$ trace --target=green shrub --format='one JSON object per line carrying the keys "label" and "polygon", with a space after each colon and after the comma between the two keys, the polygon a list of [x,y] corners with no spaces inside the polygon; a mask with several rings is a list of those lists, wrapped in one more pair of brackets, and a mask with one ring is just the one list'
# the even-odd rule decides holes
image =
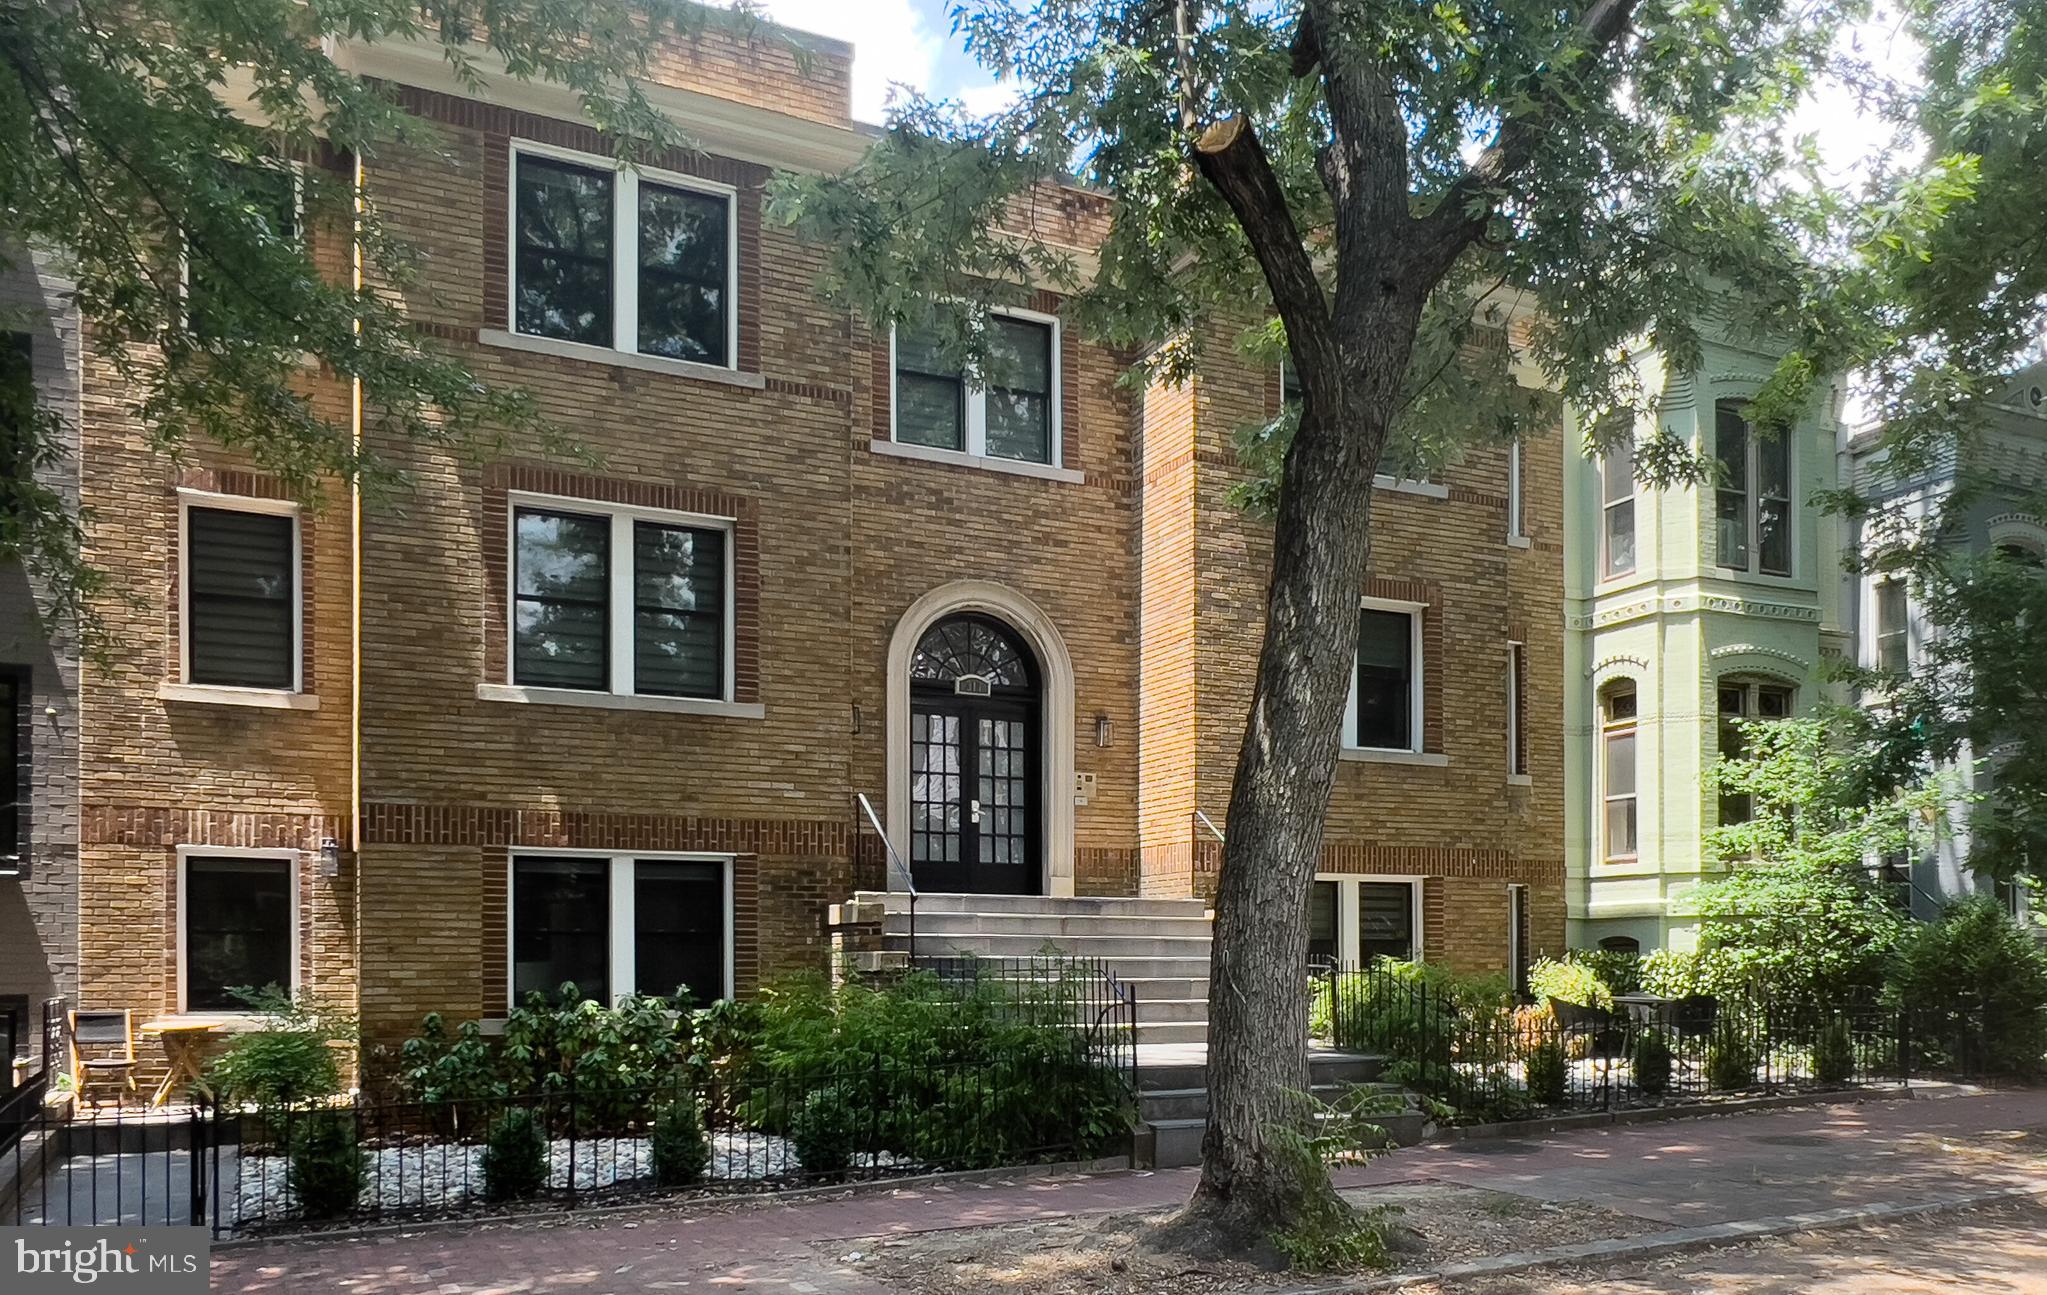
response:
{"label": "green shrub", "polygon": [[1613,1005],[1613,992],[1589,966],[1579,962],[1540,958],[1530,967],[1528,975],[1529,992],[1539,1006],[1547,1006],[1553,999],[1610,1011]]}
{"label": "green shrub", "polygon": [[1716,1030],[1708,1046],[1705,1067],[1707,1083],[1711,1089],[1725,1092],[1746,1089],[1754,1084],[1758,1060],[1752,1044],[1737,1028],[1723,1022]]}
{"label": "green shrub", "polygon": [[1837,1017],[1828,1023],[1820,1032],[1815,1042],[1813,1060],[1815,1077],[1822,1083],[1833,1084],[1844,1083],[1852,1077],[1856,1068],[1855,1045],[1848,1021]]}
{"label": "green shrub", "polygon": [[854,1096],[838,1085],[831,1085],[809,1093],[790,1122],[789,1138],[804,1170],[822,1181],[834,1181],[843,1177],[852,1162],[860,1120]]}
{"label": "green shrub", "polygon": [[308,1218],[329,1218],[344,1215],[356,1206],[366,1178],[366,1160],[358,1141],[352,1112],[316,1111],[300,1117],[290,1135],[286,1173],[287,1185],[298,1201],[301,1212]]}
{"label": "green shrub", "polygon": [[1897,946],[1885,994],[1905,1015],[1913,1042],[1927,1061],[2020,1076],[2038,1075],[2047,1056],[2047,947],[2033,939],[1988,897],[1976,897],[1947,904],[1935,921],[1916,926]]}
{"label": "green shrub", "polygon": [[1557,1105],[1564,1101],[1567,1089],[1568,1063],[1564,1049],[1558,1041],[1553,1039],[1543,1041],[1528,1051],[1525,1060],[1525,1085],[1530,1099],[1542,1105]]}
{"label": "green shrub", "polygon": [[540,1193],[546,1186],[549,1174],[549,1148],[543,1124],[534,1111],[524,1106],[504,1111],[491,1126],[480,1161],[483,1193],[486,1200],[496,1202],[529,1198]]}
{"label": "green shrub", "polygon": [[1590,971],[1615,995],[1638,993],[1642,990],[1643,957],[1637,952],[1592,949],[1569,951],[1565,956],[1566,961],[1584,966]]}
{"label": "green shrub", "polygon": [[259,1028],[236,1034],[206,1068],[203,1086],[222,1102],[276,1109],[335,1096],[341,1091],[342,1074],[334,1042],[352,1043],[357,1036],[354,1018],[313,995],[290,997],[275,990],[242,988],[231,991],[262,1019]]}
{"label": "green shrub", "polygon": [[657,1185],[666,1188],[694,1185],[702,1179],[710,1163],[711,1152],[697,1098],[693,1093],[686,1093],[662,1108],[656,1117],[651,1132],[651,1156],[653,1173]]}
{"label": "green shrub", "polygon": [[1661,1030],[1650,1030],[1640,1037],[1633,1048],[1631,1064],[1634,1083],[1638,1090],[1650,1096],[1660,1096],[1668,1090],[1673,1067],[1673,1055],[1668,1042]]}
{"label": "green shrub", "polygon": [[[1340,1048],[1361,1050],[1420,1062],[1436,1058],[1448,1042],[1452,1021],[1475,1022],[1503,1018],[1512,1007],[1513,995],[1504,975],[1476,975],[1457,973],[1435,964],[1380,958],[1370,971],[1323,978],[1314,983],[1310,1004],[1310,1031],[1315,1037],[1327,1039]],[[1468,1039],[1476,1033],[1468,1026],[1455,1033]]]}

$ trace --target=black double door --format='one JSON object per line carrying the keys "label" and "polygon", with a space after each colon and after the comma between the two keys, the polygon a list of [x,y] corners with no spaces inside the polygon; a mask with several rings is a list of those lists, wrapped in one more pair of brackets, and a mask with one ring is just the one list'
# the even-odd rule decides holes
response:
{"label": "black double door", "polygon": [[919,891],[1009,894],[1033,894],[1040,890],[1040,796],[1036,707],[1022,700],[937,695],[913,696],[910,743],[910,862]]}

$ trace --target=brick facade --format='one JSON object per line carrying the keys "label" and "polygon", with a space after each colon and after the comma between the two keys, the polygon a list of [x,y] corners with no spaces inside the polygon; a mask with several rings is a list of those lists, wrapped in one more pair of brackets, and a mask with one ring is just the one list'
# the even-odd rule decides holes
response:
{"label": "brick facade", "polygon": [[[514,141],[604,152],[587,127],[410,87],[404,101],[441,125],[437,156],[393,151],[365,163],[364,180],[385,220],[431,270],[431,288],[409,304],[422,330],[495,382],[525,386],[577,445],[573,464],[518,445],[487,465],[364,429],[371,448],[408,472],[409,493],[353,507],[343,495],[303,514],[306,687],[318,709],[271,709],[176,697],[178,486],[261,496],[265,483],[199,449],[176,471],[152,455],[102,363],[86,364],[87,502],[101,513],[92,557],[127,577],[136,604],[110,608],[116,657],[89,689],[84,789],[84,997],[156,1014],[176,1010],[179,846],[299,849],[300,982],[358,1005],[374,1047],[386,1047],[432,1009],[462,1020],[506,1010],[509,862],[521,852],[700,853],[730,860],[734,983],[743,992],[781,970],[825,964],[827,905],[885,878],[885,854],[854,808],[859,793],[885,807],[891,777],[888,717],[909,687],[889,666],[908,611],[949,587],[991,587],[1035,613],[1071,676],[1041,700],[1040,733],[1071,730],[1070,766],[1089,789],[1072,810],[1070,880],[1076,894],[1202,893],[1217,855],[1193,812],[1221,819],[1255,658],[1267,544],[1259,525],[1227,508],[1234,427],[1267,415],[1273,377],[1223,353],[1192,388],[1132,394],[1117,384],[1131,359],[1060,332],[1060,462],[1039,473],[902,452],[891,440],[889,338],[816,296],[821,254],[760,215],[767,168],[705,152],[649,160],[735,189],[739,347],[730,373],[638,363],[586,348],[533,346],[508,335],[506,218]],[[1329,868],[1432,878],[1424,947],[1474,967],[1504,959],[1507,883],[1531,886],[1538,945],[1555,947],[1562,928],[1557,737],[1539,718],[1531,735],[1532,786],[1506,786],[1502,725],[1506,634],[1529,634],[1529,715],[1555,714],[1558,487],[1549,451],[1529,456],[1531,549],[1504,544],[1505,456],[1476,452],[1449,473],[1449,497],[1381,496],[1373,590],[1426,603],[1424,738],[1437,767],[1344,764],[1329,827]],[[510,497],[523,492],[725,518],[734,550],[733,687],[728,700],[697,705],[570,704],[513,686],[506,660]],[[845,50],[827,45],[801,76],[736,37],[706,31],[657,65],[663,82],[845,127]],[[1095,196],[1051,189],[1016,215],[1079,246],[1099,235],[1106,212]],[[326,838],[342,847],[333,877],[311,863]]]}

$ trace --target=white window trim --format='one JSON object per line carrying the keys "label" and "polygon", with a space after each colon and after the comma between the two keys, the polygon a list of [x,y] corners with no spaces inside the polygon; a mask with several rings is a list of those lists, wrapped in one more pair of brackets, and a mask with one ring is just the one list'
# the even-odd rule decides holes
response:
{"label": "white window trim", "polygon": [[963,449],[955,451],[939,447],[927,447],[901,441],[898,428],[899,399],[898,392],[897,328],[891,324],[889,339],[890,444],[894,451],[918,451],[904,457],[929,457],[942,462],[959,462],[1016,469],[1063,470],[1063,325],[1057,315],[1006,306],[989,312],[991,318],[1011,318],[1049,326],[1050,372],[1049,461],[1043,464],[991,455],[986,452],[986,389],[964,382]]}
{"label": "white window trim", "polygon": [[1506,772],[1510,782],[1525,785],[1529,780],[1528,770],[1518,767],[1518,752],[1521,745],[1522,675],[1526,670],[1525,653],[1526,646],[1524,641],[1509,639],[1505,655],[1506,689]]}
{"label": "white window trim", "polygon": [[[1396,600],[1360,598],[1359,610],[1377,610],[1407,613],[1410,618],[1410,744],[1401,748],[1360,746],[1358,739],[1357,661],[1355,652],[1349,666],[1350,671],[1343,730],[1343,748],[1344,752],[1422,756],[1434,754],[1425,752],[1423,731],[1426,664],[1423,657],[1423,624],[1428,604]],[[1420,760],[1415,763],[1436,763],[1441,761]]]}
{"label": "white window trim", "polygon": [[1508,925],[1507,956],[1507,973],[1510,979],[1510,989],[1518,992],[1520,987],[1516,973],[1522,961],[1524,951],[1522,947],[1521,919],[1525,916],[1528,899],[1528,886],[1523,883],[1508,883],[1507,888],[1508,895],[1507,916]]}
{"label": "white window trim", "polygon": [[1507,528],[1506,543],[1516,547],[1530,547],[1531,541],[1526,529],[1524,485],[1524,442],[1517,437],[1509,446],[1507,504]]}
{"label": "white window trim", "polygon": [[176,862],[176,1014],[202,1020],[234,1020],[249,1017],[247,1011],[190,1011],[187,1005],[188,921],[190,910],[188,879],[189,865],[193,858],[229,858],[281,860],[288,864],[288,878],[290,941],[290,984],[284,988],[296,996],[301,982],[300,891],[302,851],[287,848],[219,847],[197,845],[180,845],[175,848]]}
{"label": "white window trim", "polygon": [[[1641,489],[1633,471],[1634,445],[1630,442],[1630,469],[1628,494],[1609,499],[1606,493],[1606,454],[1599,455],[1598,474],[1600,505],[1598,552],[1598,580],[1603,583],[1618,582],[1635,578],[1642,567]],[[1612,510],[1624,503],[1628,505],[1634,550],[1630,564],[1625,570],[1612,570],[1610,558],[1610,528],[1608,520]]]}
{"label": "white window trim", "polygon": [[[1615,867],[1630,867],[1640,863],[1645,832],[1642,786],[1642,688],[1635,683],[1627,687],[1602,688],[1595,696],[1595,758],[1594,762],[1596,859],[1600,864]],[[1636,788],[1630,795],[1636,806],[1636,832],[1635,853],[1627,855],[1613,855],[1609,849],[1608,830],[1610,800],[1607,788],[1608,736],[1624,730],[1634,735],[1634,776]],[[1608,696],[1619,692],[1629,692],[1635,697],[1636,715],[1625,721],[1608,721],[1606,703]]]}
{"label": "white window trim", "polygon": [[[1754,579],[1781,582],[1796,581],[1800,569],[1799,480],[1796,429],[1787,430],[1780,438],[1786,450],[1786,571],[1769,573],[1761,569],[1760,538],[1761,500],[1759,462],[1760,435],[1755,425],[1744,417],[1746,466],[1744,516],[1747,538],[1747,565],[1737,567],[1720,562],[1717,523],[1717,482],[1708,487],[1716,492],[1711,507],[1703,510],[1710,524],[1715,568]],[[1740,397],[1721,397],[1712,403],[1713,459],[1718,462],[1718,415],[1721,404]]]}
{"label": "white window trim", "polygon": [[[506,198],[507,335],[517,339],[548,342],[564,355],[603,358],[615,355],[634,356],[701,371],[720,372],[737,370],[740,314],[737,189],[732,186],[659,168],[627,166],[616,159],[521,139],[511,141]],[[517,315],[518,164],[525,155],[609,173],[612,177],[612,345],[608,347],[520,332]],[[726,203],[726,362],[720,366],[642,354],[638,346],[638,200],[642,179],[658,186],[722,197]]]}
{"label": "white window trim", "polygon": [[[635,915],[634,864],[676,862],[712,863],[722,865],[724,942],[722,1000],[735,997],[735,855],[724,853],[643,851],[627,852],[581,849],[523,848],[512,852],[505,866],[505,983],[508,1007],[516,1009],[518,1002],[515,973],[516,909],[516,870],[519,860],[565,858],[603,860],[608,864],[609,903],[607,917],[607,986],[613,1003],[628,993],[637,993],[634,942],[616,937],[618,932],[633,930]],[[672,985],[654,992],[665,995],[673,989]]]}
{"label": "white window trim", "polygon": [[[733,710],[736,684],[736,518],[639,507],[605,501],[514,491],[507,495],[505,546],[506,561],[506,652],[504,684],[479,687],[480,699],[575,704],[594,698],[632,699],[635,708],[743,714],[745,710]],[[604,517],[610,522],[607,689],[589,690],[538,687],[516,684],[517,520],[521,507]],[[679,698],[661,694],[638,694],[633,688],[634,636],[631,559],[633,524],[636,520],[724,531],[724,591],[721,695],[713,698]]]}
{"label": "white window trim", "polygon": [[1865,578],[1863,603],[1862,666],[1868,669],[1880,669],[1882,660],[1880,636],[1882,624],[1880,602],[1883,587],[1896,584],[1903,591],[1902,624],[1900,628],[1904,639],[1905,668],[1908,673],[1917,663],[1919,646],[1913,631],[1913,599],[1908,581],[1904,577],[1890,574],[1873,574]]}
{"label": "white window trim", "polygon": [[[304,607],[306,598],[301,507],[297,501],[232,495],[180,487],[178,491],[179,617],[177,681],[160,686],[159,695],[165,699],[297,709],[312,709],[289,699],[304,697]],[[191,547],[188,516],[193,508],[249,512],[290,518],[292,543],[290,562],[294,594],[291,620],[292,684],[288,689],[192,683],[190,675],[191,603]]]}
{"label": "white window trim", "polygon": [[1409,886],[1411,894],[1412,961],[1420,961],[1426,958],[1423,916],[1424,877],[1418,874],[1343,873],[1317,871],[1313,881],[1338,883],[1337,915],[1338,919],[1338,961],[1347,965],[1361,965],[1361,952],[1358,886],[1363,883],[1405,884]]}

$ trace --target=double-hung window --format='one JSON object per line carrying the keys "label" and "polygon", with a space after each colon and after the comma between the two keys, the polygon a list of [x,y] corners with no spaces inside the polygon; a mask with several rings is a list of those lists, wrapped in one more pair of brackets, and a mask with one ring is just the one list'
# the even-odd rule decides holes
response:
{"label": "double-hung window", "polygon": [[1603,529],[1601,574],[1603,578],[1612,578],[1631,573],[1636,569],[1636,495],[1634,446],[1631,440],[1623,439],[1607,448],[1601,459]]}
{"label": "double-hung window", "polygon": [[182,1010],[193,1012],[239,1011],[248,1008],[236,990],[274,988],[288,993],[296,987],[296,853],[291,851],[221,850],[192,847],[179,849],[180,885]]}
{"label": "double-hung window", "polygon": [[1411,880],[1386,881],[1366,876],[1324,876],[1313,881],[1309,896],[1309,961],[1318,964],[1337,963],[1362,966],[1382,957],[1405,961],[1419,957],[1419,887]]}
{"label": "double-hung window", "polygon": [[1345,746],[1356,750],[1420,751],[1422,691],[1421,631],[1422,609],[1411,605],[1367,605],[1360,610],[1359,642],[1345,729]]}
{"label": "double-hung window", "polygon": [[616,507],[580,500],[518,497],[512,507],[512,608],[511,683],[523,687],[729,701],[732,682],[732,532],[730,520]]}
{"label": "double-hung window", "polygon": [[606,159],[571,157],[516,144],[513,152],[512,325],[521,334],[718,367],[731,367],[736,351],[734,194],[730,189],[663,172],[621,170]]}
{"label": "double-hung window", "polygon": [[1715,406],[1715,458],[1718,470],[1715,514],[1716,560],[1719,566],[1777,576],[1791,575],[1791,473],[1788,435],[1761,437],[1744,417],[1739,402],[1724,401]]}
{"label": "double-hung window", "polygon": [[298,691],[302,684],[299,508],[294,502],[181,492],[183,575],[183,681],[190,684],[278,691]]}
{"label": "double-hung window", "polygon": [[[1718,688],[1718,751],[1723,762],[1739,761],[1744,751],[1743,723],[1750,720],[1775,720],[1787,718],[1792,714],[1794,690],[1786,685],[1738,681],[1723,681]],[[1725,826],[1748,822],[1753,815],[1753,800],[1748,794],[1723,791],[1719,797],[1720,823]]]}
{"label": "double-hung window", "polygon": [[1875,658],[1873,664],[1882,671],[1900,675],[1907,673],[1910,664],[1909,605],[1907,585],[1901,578],[1886,578],[1875,582],[1873,589]]}
{"label": "double-hung window", "polygon": [[1604,856],[1609,862],[1635,859],[1639,850],[1639,823],[1637,781],[1637,695],[1632,688],[1620,687],[1609,690],[1602,696],[1602,751],[1601,768]]}
{"label": "double-hung window", "polygon": [[978,386],[958,366],[947,359],[938,337],[912,329],[898,329],[894,336],[894,436],[897,443],[997,459],[1057,466],[1060,460],[1059,391],[1059,327],[1056,318],[1021,312],[997,312],[987,319],[985,337],[987,360]]}
{"label": "double-hung window", "polygon": [[726,857],[570,855],[516,855],[511,862],[510,987],[515,1003],[533,992],[551,998],[570,983],[582,997],[606,1003],[634,993],[667,997],[684,990],[698,1004],[731,996],[731,909],[730,860]]}

